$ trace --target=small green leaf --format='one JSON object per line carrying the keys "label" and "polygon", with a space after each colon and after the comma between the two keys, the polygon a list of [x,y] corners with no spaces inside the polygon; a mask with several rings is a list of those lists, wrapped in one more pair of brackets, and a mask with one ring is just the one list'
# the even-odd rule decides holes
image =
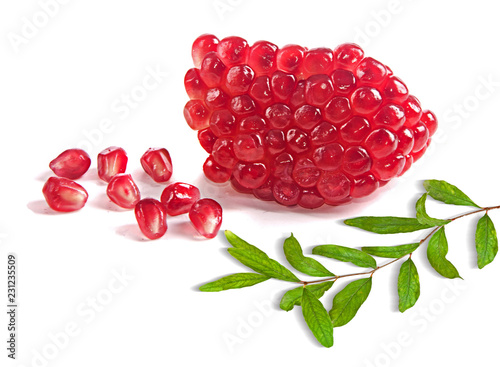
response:
{"label": "small green leaf", "polygon": [[[304,287],[300,285],[300,287],[295,288],[288,291],[284,294],[280,302],[280,308],[286,311],[292,310],[295,305],[301,306],[301,299]],[[320,299],[324,294],[327,291],[331,288],[335,281],[327,281],[316,284],[307,285],[305,288],[312,292],[317,299]]]}
{"label": "small green leaf", "polygon": [[420,293],[420,288],[419,277],[416,266],[410,258],[401,265],[398,280],[399,309],[400,312],[403,312],[410,308],[414,306],[419,297]]}
{"label": "small green leaf", "polygon": [[323,305],[315,296],[311,291],[304,287],[301,302],[303,316],[309,328],[318,341],[324,346],[328,348],[333,346],[333,327],[332,322],[326,310]]}
{"label": "small green leaf", "polygon": [[251,250],[247,250],[239,248],[228,248],[227,250],[231,255],[242,263],[258,273],[277,279],[293,282],[301,282],[295,275],[282,265],[275,260],[271,259],[263,253],[257,253]]}
{"label": "small green leaf", "polygon": [[483,217],[479,219],[476,230],[475,239],[476,248],[477,254],[477,263],[479,268],[481,269],[493,261],[498,251],[498,243],[497,234],[493,223],[487,213]]}
{"label": "small green leaf", "polygon": [[415,218],[398,217],[384,216],[386,217],[365,216],[345,220],[344,223],[350,226],[352,226],[371,232],[382,234],[390,234],[411,232],[433,227],[433,226],[422,224]]}
{"label": "small green leaf", "polygon": [[236,235],[232,232],[228,230],[225,230],[225,234],[226,238],[231,245],[235,248],[247,250],[259,255],[267,257],[267,255],[261,250],[245,241]]}
{"label": "small green leaf", "polygon": [[335,275],[328,270],[324,266],[314,259],[309,257],[304,257],[302,249],[296,238],[292,235],[284,241],[284,245],[283,247],[285,255],[288,261],[294,268],[303,273],[311,276],[322,277],[331,276]]}
{"label": "small green leaf", "polygon": [[441,226],[451,222],[451,220],[446,220],[433,218],[428,215],[426,211],[425,204],[426,199],[427,197],[427,193],[426,193],[422,195],[422,196],[416,203],[416,217],[417,219],[421,224],[433,226]]}
{"label": "small green leaf", "polygon": [[425,180],[423,185],[429,195],[436,200],[441,201],[447,204],[470,206],[481,208],[476,204],[466,195],[459,189],[455,186],[450,184],[445,181],[437,180]]}
{"label": "small green leaf", "polygon": [[319,255],[331,258],[345,262],[350,262],[355,265],[362,267],[369,268],[376,268],[377,264],[374,258],[366,253],[359,250],[337,245],[320,245],[313,248],[312,253],[316,255]]}
{"label": "small green leaf", "polygon": [[372,284],[372,277],[357,280],[350,283],[334,297],[332,308],[329,313],[331,319],[334,327],[339,327],[349,323],[356,314],[361,306],[366,300],[370,292]]}
{"label": "small green leaf", "polygon": [[382,257],[387,258],[399,258],[415,251],[420,245],[420,243],[411,243],[413,244],[408,244],[393,246],[370,246],[362,247],[362,251],[374,256]]}
{"label": "small green leaf", "polygon": [[435,233],[433,235],[429,241],[427,252],[427,257],[432,267],[441,275],[447,278],[453,279],[454,278],[461,278],[457,270],[451,262],[446,259],[446,256],[448,252],[448,244],[443,226]]}
{"label": "small green leaf", "polygon": [[223,277],[215,281],[202,285],[198,290],[205,292],[217,292],[230,289],[234,289],[248,287],[260,283],[269,279],[270,277],[264,275],[253,273],[238,273]]}

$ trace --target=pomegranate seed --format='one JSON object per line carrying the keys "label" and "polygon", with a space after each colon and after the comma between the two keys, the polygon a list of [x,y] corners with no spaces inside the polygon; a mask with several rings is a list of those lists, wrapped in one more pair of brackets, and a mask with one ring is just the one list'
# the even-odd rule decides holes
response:
{"label": "pomegranate seed", "polygon": [[419,122],[413,127],[414,145],[412,151],[413,152],[417,152],[421,150],[426,144],[429,138],[429,132],[426,126],[423,122]]}
{"label": "pomegranate seed", "polygon": [[211,88],[216,87],[221,84],[222,79],[226,69],[226,65],[221,61],[215,52],[209,52],[204,58],[201,64],[200,69],[200,76],[205,85]]}
{"label": "pomegranate seed", "polygon": [[216,140],[217,140],[217,136],[209,129],[205,129],[203,130],[199,130],[198,133],[198,137],[200,144],[204,150],[208,153],[211,153],[213,149],[213,146]]}
{"label": "pomegranate seed", "polygon": [[273,70],[275,66],[276,62],[276,52],[278,48],[277,46],[269,42],[265,41],[258,41],[251,47],[248,56],[248,64],[258,75],[267,74]]}
{"label": "pomegranate seed", "polygon": [[364,56],[363,50],[358,46],[354,44],[346,43],[339,46],[335,48],[334,53],[334,59],[336,64],[338,68],[347,69],[345,70],[353,71],[358,64],[360,63]]}
{"label": "pomegranate seed", "polygon": [[268,169],[265,164],[261,163],[238,163],[235,167],[233,171],[233,176],[238,183],[242,186],[249,189],[254,189],[259,187],[264,184],[267,180],[270,173]]}
{"label": "pomegranate seed", "polygon": [[385,157],[394,152],[397,148],[398,143],[397,136],[389,130],[384,128],[382,128],[373,131],[367,138],[365,143],[367,148],[371,155],[377,158],[381,158]]}
{"label": "pomegranate seed", "polygon": [[285,101],[289,99],[295,87],[296,82],[296,78],[291,74],[287,74],[281,71],[277,71],[272,74],[271,80],[271,89],[275,99],[281,101]]}
{"label": "pomegranate seed", "polygon": [[191,100],[187,102],[184,108],[184,116],[189,126],[194,130],[201,130],[207,128],[209,124],[209,113],[206,107],[202,101],[198,100]]}
{"label": "pomegranate seed", "polygon": [[304,70],[308,75],[315,74],[329,74],[333,68],[333,53],[331,49],[327,48],[315,48],[307,51],[304,57],[303,66]]}
{"label": "pomegranate seed", "polygon": [[421,117],[421,121],[424,123],[427,128],[429,132],[429,137],[433,135],[436,132],[437,128],[437,120],[436,116],[432,112],[428,110],[424,110]]}
{"label": "pomegranate seed", "polygon": [[236,95],[245,93],[249,90],[254,78],[254,72],[249,66],[245,65],[238,65],[230,68],[227,73],[225,79],[225,87],[228,92]]}
{"label": "pomegranate seed", "polygon": [[57,176],[66,178],[74,180],[81,177],[89,169],[91,162],[89,155],[84,151],[80,149],[69,149],[64,151],[54,159],[50,162],[49,167]]}
{"label": "pomegranate seed", "polygon": [[227,104],[227,100],[228,100],[227,96],[221,89],[217,88],[211,88],[206,92],[205,103],[205,104],[209,110],[213,110],[217,109],[222,108]]}
{"label": "pomegranate seed", "polygon": [[302,129],[306,130],[310,130],[314,128],[321,120],[321,113],[319,109],[313,106],[309,105],[304,105],[295,110],[294,117],[296,125]]}
{"label": "pomegranate seed", "polygon": [[319,207],[323,205],[325,201],[323,197],[319,194],[318,190],[314,188],[310,188],[306,189],[303,189],[298,202],[298,205],[304,208],[310,209],[314,209]]}
{"label": "pomegranate seed", "polygon": [[225,136],[229,136],[235,133],[236,129],[236,121],[235,117],[229,110],[225,109],[214,111],[210,119],[210,130],[218,137]]}
{"label": "pomegranate seed", "polygon": [[186,91],[190,99],[204,99],[204,94],[207,88],[203,81],[201,79],[200,74],[198,69],[194,68],[187,71],[184,81]]}
{"label": "pomegranate seed", "polygon": [[264,158],[265,152],[262,140],[262,137],[258,134],[253,133],[251,134],[242,134],[237,136],[233,144],[233,148],[236,158],[242,161],[248,162],[252,162],[260,160]]}
{"label": "pomegranate seed", "polygon": [[371,131],[370,123],[364,118],[358,116],[354,116],[340,128],[340,134],[343,140],[349,143],[358,144],[362,142],[368,135]]}
{"label": "pomegranate seed", "polygon": [[405,126],[412,127],[419,121],[422,115],[422,111],[420,103],[416,97],[409,95],[405,102],[401,105],[404,109],[406,118]]}
{"label": "pomegranate seed", "polygon": [[271,179],[264,184],[258,188],[254,189],[253,188],[253,192],[254,196],[261,200],[268,201],[274,201],[274,196],[272,190],[272,186],[273,184]]}
{"label": "pomegranate seed", "polygon": [[292,181],[276,180],[273,185],[273,195],[276,201],[281,204],[287,206],[292,206],[298,204],[300,197],[301,191],[298,185]]}
{"label": "pomegranate seed", "polygon": [[235,166],[238,160],[236,158],[234,154],[233,145],[233,140],[226,138],[219,138],[215,143],[213,147],[212,154],[213,158],[220,166],[231,169]]}
{"label": "pomegranate seed", "polygon": [[408,96],[408,90],[406,86],[399,78],[391,75],[388,79],[383,91],[383,95],[385,99],[389,100],[393,100],[398,103],[404,102]]}
{"label": "pomegranate seed", "polygon": [[165,206],[158,200],[150,198],[139,200],[135,207],[135,216],[141,232],[149,239],[157,239],[163,236],[167,230],[167,214]]}
{"label": "pomegranate seed", "polygon": [[306,82],[305,91],[306,103],[317,106],[322,106],[328,102],[333,96],[334,92],[334,87],[331,79],[327,75],[321,74],[317,74],[309,77]]}
{"label": "pomegranate seed", "polygon": [[321,175],[321,171],[313,162],[313,161],[307,158],[302,158],[297,161],[294,166],[292,174],[293,179],[296,183],[302,187],[307,188],[314,187],[317,183]]}
{"label": "pomegranate seed", "polygon": [[165,205],[166,209],[168,215],[176,216],[181,214],[188,213],[190,209],[195,202],[200,199],[200,192],[198,188],[192,185],[186,183],[178,182],[170,185],[166,187],[163,191],[161,195],[161,202]]}
{"label": "pomegranate seed", "polygon": [[222,183],[227,182],[230,178],[232,173],[231,169],[226,168],[218,164],[214,159],[211,154],[206,160],[203,166],[203,170],[206,177],[211,181],[217,183]]}
{"label": "pomegranate seed", "polygon": [[140,160],[142,166],[144,170],[154,181],[159,183],[168,181],[172,175],[172,163],[169,152],[164,148],[149,148],[143,155]]}
{"label": "pomegranate seed", "polygon": [[311,144],[314,146],[320,146],[329,144],[336,141],[338,137],[337,128],[331,124],[327,122],[323,121],[315,127],[311,134]]}
{"label": "pomegranate seed", "polygon": [[113,176],[120,173],[124,173],[126,170],[128,158],[126,153],[123,148],[113,146],[106,149],[100,152],[97,159],[98,167],[98,174],[99,178],[107,182],[109,182]]}
{"label": "pomegranate seed", "polygon": [[44,184],[42,191],[46,201],[50,208],[56,211],[63,212],[72,212],[81,209],[85,204],[88,198],[88,193],[81,185],[69,179],[61,177],[50,177]]}
{"label": "pomegranate seed", "polygon": [[120,207],[127,209],[133,209],[140,200],[140,194],[139,190],[137,186],[133,180],[131,174],[116,174],[109,182],[107,188],[107,194],[110,200]]}
{"label": "pomegranate seed", "polygon": [[204,34],[196,39],[193,44],[192,49],[192,56],[195,67],[199,68],[203,60],[208,53],[213,51],[214,53],[217,49],[219,41],[215,36],[208,34]]}
{"label": "pomegranate seed", "polygon": [[219,203],[212,199],[205,198],[197,201],[193,204],[189,212],[189,217],[192,223],[199,234],[207,238],[214,238],[217,234],[222,224],[222,208]]}
{"label": "pomegranate seed", "polygon": [[266,117],[272,127],[278,129],[284,129],[292,123],[292,114],[291,109],[286,105],[281,103],[277,103],[268,107],[265,112]]}
{"label": "pomegranate seed", "polygon": [[363,115],[368,115],[374,112],[378,109],[382,102],[382,98],[378,90],[374,88],[368,87],[361,87],[356,89],[352,95],[351,98],[353,109],[356,113]]}
{"label": "pomegranate seed", "polygon": [[247,41],[242,38],[233,36],[222,39],[217,46],[217,54],[223,63],[228,66],[235,65],[241,63],[243,63],[246,59],[249,49]]}
{"label": "pomegranate seed", "polygon": [[335,97],[330,100],[324,109],[324,113],[325,119],[334,124],[340,124],[348,120],[351,115],[351,106],[349,101],[346,97],[342,97],[338,96],[340,97]]}
{"label": "pomegranate seed", "polygon": [[355,73],[356,77],[358,81],[359,85],[368,85],[379,84],[383,82],[387,74],[387,70],[385,66],[376,60],[370,57],[366,57],[357,67]]}
{"label": "pomegranate seed", "polygon": [[316,149],[313,154],[313,159],[316,166],[326,171],[335,171],[341,166],[344,149],[342,145],[338,143],[334,143],[327,145],[323,146]]}
{"label": "pomegranate seed", "polygon": [[270,84],[270,80],[268,76],[258,76],[254,81],[254,82],[250,88],[249,94],[262,108],[271,102],[273,98]]}
{"label": "pomegranate seed", "polygon": [[347,70],[341,69],[336,69],[332,74],[332,78],[334,90],[341,94],[350,94],[354,89],[356,85],[356,80],[352,72]]}
{"label": "pomegranate seed", "polygon": [[303,47],[295,45],[287,45],[280,49],[277,53],[277,67],[285,72],[294,73],[300,70],[304,56],[305,50]]}

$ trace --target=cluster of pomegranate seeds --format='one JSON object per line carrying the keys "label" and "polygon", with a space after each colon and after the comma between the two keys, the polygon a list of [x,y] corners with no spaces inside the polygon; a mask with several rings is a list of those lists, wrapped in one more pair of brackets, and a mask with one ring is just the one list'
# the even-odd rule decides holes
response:
{"label": "cluster of pomegranate seeds", "polygon": [[209,180],[217,183],[230,182],[237,191],[250,193],[262,200],[273,200],[284,205],[297,205],[312,209],[324,204],[339,205],[370,194],[393,178],[401,175],[424,154],[437,127],[436,117],[431,111],[423,110],[417,98],[409,94],[406,85],[392,73],[391,69],[373,58],[364,56],[363,50],[355,44],[343,44],[332,50],[328,48],[309,49],[295,45],[288,45],[280,49],[272,43],[260,41],[250,45],[241,37],[228,37],[219,41],[214,35],[202,35],[193,42],[192,53],[194,65],[185,75],[185,88],[190,100],[184,107],[184,116],[189,126],[197,131],[200,144],[209,155],[203,166],[204,173]]}
{"label": "cluster of pomegranate seeds", "polygon": [[[121,147],[109,147],[98,154],[98,165],[97,169],[99,178],[108,182],[106,193],[110,200],[121,208],[128,209],[134,209],[136,220],[142,233],[149,239],[157,239],[163,236],[167,230],[167,215],[175,216],[188,213],[194,227],[203,237],[212,238],[216,236],[222,223],[222,208],[217,202],[211,199],[200,199],[200,192],[198,188],[187,183],[177,182],[171,184],[164,188],[160,200],[152,198],[141,199],[140,191],[130,174],[125,173],[127,166],[128,158],[126,152]],[[82,186],[69,178],[79,178],[87,171],[90,165],[90,159],[87,153],[79,149],[69,149],[62,153],[50,163],[50,167],[58,177],[50,177],[46,182],[43,188],[43,194],[49,206],[54,210],[64,212],[76,211],[84,207],[88,198],[88,193]],[[150,148],[141,157],[140,162],[144,170],[155,182],[162,183],[168,181],[172,175],[172,162],[169,152],[164,148]]]}

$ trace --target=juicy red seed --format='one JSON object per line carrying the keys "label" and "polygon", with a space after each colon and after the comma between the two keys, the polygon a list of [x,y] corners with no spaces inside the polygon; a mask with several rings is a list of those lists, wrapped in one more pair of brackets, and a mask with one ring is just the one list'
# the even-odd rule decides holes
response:
{"label": "juicy red seed", "polygon": [[286,133],[287,146],[290,151],[298,154],[306,152],[310,147],[310,141],[308,136],[305,132],[300,129],[293,128],[288,130],[287,135]]}
{"label": "juicy red seed", "polygon": [[190,99],[203,99],[205,92],[207,88],[202,80],[198,69],[194,68],[188,70],[185,76],[184,81],[185,89]]}
{"label": "juicy red seed", "polygon": [[258,161],[264,158],[265,151],[263,146],[262,137],[258,134],[253,133],[251,134],[242,134],[237,136],[234,141],[233,146],[234,153],[237,159],[247,162],[253,162]]}
{"label": "juicy red seed", "polygon": [[309,74],[327,74],[329,75],[333,67],[333,53],[331,49],[327,48],[315,48],[307,51],[304,57],[303,66],[305,72]]}
{"label": "juicy red seed", "polygon": [[296,125],[302,129],[306,130],[310,130],[320,123],[322,118],[321,111],[317,108],[313,106],[309,105],[303,105],[295,111],[294,116],[295,121]]}
{"label": "juicy red seed", "polygon": [[361,198],[369,195],[375,191],[379,186],[379,181],[371,174],[366,174],[353,178],[352,182],[352,186],[350,195],[354,198]]}
{"label": "juicy red seed", "polygon": [[247,41],[242,38],[234,36],[233,36],[222,39],[217,46],[217,54],[224,64],[228,66],[244,63],[246,59],[249,49]]}
{"label": "juicy red seed", "polygon": [[265,120],[261,117],[258,115],[254,115],[242,119],[240,122],[239,127],[239,132],[241,133],[245,133],[258,132],[263,133],[268,130],[267,129],[267,124]]}
{"label": "juicy red seed", "polygon": [[235,97],[231,99],[230,103],[230,107],[233,112],[237,115],[247,115],[252,114],[255,110],[256,106],[253,100],[247,95],[241,95]]}
{"label": "juicy red seed", "polygon": [[422,157],[426,150],[428,146],[429,142],[422,148],[422,149],[416,152],[414,152],[410,155],[413,157],[413,162],[415,162]]}
{"label": "juicy red seed", "polygon": [[356,80],[353,73],[350,71],[342,69],[336,69],[332,74],[333,87],[336,92],[344,94],[348,94],[352,92],[356,86]]}
{"label": "juicy red seed", "polygon": [[382,98],[378,90],[374,88],[368,87],[360,87],[354,91],[351,97],[352,107],[355,113],[359,114],[366,115],[370,114],[374,112],[378,109],[382,102]]}
{"label": "juicy red seed", "polygon": [[312,131],[310,135],[311,139],[311,144],[314,146],[319,146],[328,144],[337,141],[338,135],[337,128],[331,124],[327,122],[323,121],[315,127]]}
{"label": "juicy red seed", "polygon": [[150,198],[139,200],[135,207],[135,216],[141,231],[147,238],[153,240],[161,237],[167,232],[167,224],[166,220],[167,218],[166,207],[158,200]]}
{"label": "juicy red seed", "polygon": [[216,162],[211,154],[204,163],[203,168],[204,173],[207,178],[211,181],[217,183],[222,183],[227,182],[230,178],[233,170],[223,167]]}
{"label": "juicy red seed", "polygon": [[198,131],[198,139],[200,143],[200,144],[205,151],[210,154],[212,152],[214,143],[217,139],[217,137],[208,127],[207,129],[201,130]]}
{"label": "juicy red seed", "polygon": [[234,134],[236,131],[236,119],[233,115],[230,110],[218,110],[214,111],[210,117],[210,130],[217,136],[228,136]]}
{"label": "juicy red seed", "polygon": [[66,212],[71,212],[83,208],[88,198],[88,193],[81,185],[69,179],[62,177],[50,177],[45,183],[43,187],[42,192],[49,207],[55,211]]}
{"label": "juicy red seed", "polygon": [[334,89],[332,81],[327,75],[321,74],[317,74],[309,77],[306,82],[305,91],[306,102],[309,104],[320,107],[327,103],[333,96],[334,92]]}
{"label": "juicy red seed", "polygon": [[226,69],[226,65],[219,58],[215,52],[209,52],[205,57],[202,62],[200,68],[200,76],[203,82],[209,87],[216,87],[220,84]]}
{"label": "juicy red seed", "polygon": [[395,177],[397,177],[402,170],[405,164],[405,157],[400,153],[396,153],[394,154],[379,160],[375,160],[372,166],[371,172],[380,180],[389,180]]}
{"label": "juicy red seed", "polygon": [[126,152],[122,148],[118,147],[110,147],[98,153],[97,162],[97,166],[98,174],[99,178],[107,182],[109,182],[113,176],[120,173],[124,173],[126,170],[128,158]]}
{"label": "juicy red seed", "polygon": [[246,188],[250,189],[254,189],[259,187],[263,185],[267,180],[269,176],[269,169],[262,163],[237,163],[233,170],[233,176],[239,184]]}
{"label": "juicy red seed", "polygon": [[313,154],[313,159],[316,166],[326,171],[334,171],[338,169],[341,165],[344,152],[343,146],[338,143],[333,143],[328,145],[323,146],[316,149]]}
{"label": "juicy red seed", "polygon": [[274,198],[277,202],[283,205],[288,206],[292,206],[298,204],[300,198],[301,190],[294,182],[290,181],[276,180],[273,185],[272,190]]}
{"label": "juicy red seed", "polygon": [[253,193],[253,189],[250,189],[243,186],[236,180],[234,176],[231,176],[230,180],[230,184],[232,188],[236,191],[240,193],[248,194],[252,194]]}
{"label": "juicy red seed", "polygon": [[91,159],[87,153],[81,149],[69,149],[64,151],[60,154],[54,159],[50,162],[49,167],[57,176],[66,178],[74,180],[81,177],[89,168],[91,163]]}
{"label": "juicy red seed", "polygon": [[108,184],[106,192],[107,192],[107,195],[112,202],[121,207],[127,209],[133,209],[140,200],[140,192],[131,175],[129,174],[117,174],[112,178]]}
{"label": "juicy red seed", "polygon": [[306,103],[305,94],[305,82],[306,81],[302,80],[297,83],[297,84],[295,89],[292,94],[288,103],[293,109],[296,109]]}
{"label": "juicy red seed", "polygon": [[296,183],[302,187],[314,187],[318,181],[321,175],[321,170],[317,168],[311,160],[307,158],[302,158],[297,161],[293,169],[292,175],[293,179]]}
{"label": "juicy red seed", "polygon": [[298,204],[300,206],[307,209],[314,209],[319,207],[323,205],[325,201],[324,200],[324,199],[315,188],[307,188],[302,190]]}
{"label": "juicy red seed", "polygon": [[219,203],[212,199],[205,198],[197,201],[191,208],[189,212],[189,217],[193,225],[200,235],[207,238],[214,238],[217,234],[222,224],[222,217],[223,213],[222,208]]}
{"label": "juicy red seed", "polygon": [[265,76],[258,76],[254,81],[249,91],[249,95],[259,104],[264,106],[268,104],[272,101],[273,97],[271,90],[270,81],[269,77]]}
{"label": "juicy red seed", "polygon": [[212,155],[215,161],[216,162],[223,167],[230,169],[234,167],[237,162],[237,160],[234,154],[233,147],[233,140],[229,138],[219,138],[215,143],[213,148]]}
{"label": "juicy red seed", "polygon": [[303,47],[295,45],[287,45],[277,51],[277,65],[279,69],[285,72],[292,73],[296,72],[300,69],[304,56],[305,50]]}
{"label": "juicy red seed", "polygon": [[291,74],[287,74],[279,70],[274,72],[271,78],[271,88],[272,92],[275,97],[275,99],[281,101],[285,101],[289,99],[295,87],[296,82],[296,78]]}
{"label": "juicy red seed", "polygon": [[238,65],[230,68],[227,73],[225,79],[225,86],[227,90],[230,94],[243,94],[247,92],[250,88],[254,79],[254,72],[249,66],[245,65]]}
{"label": "juicy red seed", "polygon": [[288,153],[283,153],[277,156],[276,156],[273,162],[271,171],[273,176],[282,180],[286,181],[290,181],[292,177],[293,170],[294,164],[294,159],[292,155]]}
{"label": "juicy red seed", "polygon": [[349,143],[358,144],[365,140],[365,139],[371,131],[370,123],[365,118],[358,116],[354,116],[347,122],[341,126],[340,131],[341,138],[345,141]]}
{"label": "juicy red seed", "polygon": [[402,128],[398,133],[398,151],[402,153],[402,154],[406,156],[408,154],[412,151],[414,144],[414,136],[412,130],[408,128]]}
{"label": "juicy red seed", "polygon": [[353,71],[355,68],[364,57],[364,53],[362,49],[358,45],[347,43],[335,47],[334,54],[334,58],[336,67],[345,69],[351,71]]}
{"label": "juicy red seed", "polygon": [[324,199],[327,204],[330,203],[335,204],[340,203],[344,199],[345,199],[349,196],[351,188],[351,183],[348,177],[342,173],[332,172],[324,172],[321,177],[317,184],[317,188],[319,192]]}
{"label": "juicy red seed", "polygon": [[207,53],[216,51],[219,40],[215,36],[208,34],[204,34],[197,38],[194,42],[192,46],[192,56],[195,67],[199,68],[203,60]]}
{"label": "juicy red seed", "polygon": [[405,126],[412,127],[419,121],[422,115],[422,111],[420,103],[416,97],[409,95],[405,102],[402,105],[405,112],[406,119]]}
{"label": "juicy red seed", "polygon": [[208,108],[209,109],[213,110],[221,108],[226,106],[228,99],[227,95],[220,89],[218,88],[212,88],[207,91],[205,99],[205,103]]}
{"label": "juicy red seed", "polygon": [[191,100],[186,103],[184,110],[184,116],[186,121],[192,130],[199,130],[207,128],[209,124],[209,112],[201,100]]}
{"label": "juicy red seed", "polygon": [[405,164],[402,170],[398,175],[399,176],[400,176],[405,173],[405,172],[409,170],[409,169],[413,163],[413,156],[411,155],[406,155],[405,158]]}
{"label": "juicy red seed", "polygon": [[437,129],[437,119],[434,113],[428,110],[424,110],[421,117],[421,122],[423,122],[427,128],[429,132],[429,136],[433,136]]}
{"label": "juicy red seed", "polygon": [[276,64],[276,53],[279,48],[275,45],[266,41],[258,41],[251,46],[248,56],[248,65],[259,75],[263,74],[267,74],[275,68]]}
{"label": "juicy red seed", "polygon": [[384,128],[380,128],[375,130],[370,133],[365,142],[366,147],[372,156],[376,158],[382,158],[387,156],[393,153],[397,149],[398,143],[398,139],[396,135],[389,130]]}
{"label": "juicy red seed", "polygon": [[418,122],[413,128],[414,141],[414,145],[412,151],[413,152],[417,152],[421,150],[426,144],[429,138],[429,132],[425,124],[421,122]]}
{"label": "juicy red seed", "polygon": [[357,81],[359,85],[377,85],[383,82],[384,79],[387,75],[387,70],[385,66],[381,63],[371,57],[367,57],[360,62],[357,67],[355,73]]}
{"label": "juicy red seed", "polygon": [[258,188],[254,189],[253,190],[253,195],[259,199],[261,200],[268,201],[274,201],[274,196],[272,190],[273,182],[270,180]]}
{"label": "juicy red seed", "polygon": [[268,151],[273,155],[283,152],[286,148],[286,143],[284,134],[282,130],[277,129],[273,129],[268,132],[265,139],[265,144],[267,148]]}
{"label": "juicy red seed", "polygon": [[140,160],[142,166],[144,170],[154,181],[159,183],[168,181],[172,175],[172,163],[170,155],[166,148],[149,148],[143,155]]}
{"label": "juicy red seed", "polygon": [[324,109],[324,113],[325,119],[332,123],[336,124],[340,124],[346,121],[351,115],[351,108],[349,100],[345,97],[339,97],[335,97],[330,100]]}
{"label": "juicy red seed", "polygon": [[288,106],[279,102],[268,107],[265,112],[265,116],[269,122],[272,127],[278,129],[283,129],[289,126],[292,122],[292,112]]}
{"label": "juicy red seed", "polygon": [[372,160],[369,155],[367,151],[363,148],[359,146],[352,146],[347,148],[344,154],[342,164],[342,168],[344,172],[349,174],[353,176],[358,176],[370,170],[372,164]]}
{"label": "juicy red seed", "polygon": [[402,103],[408,96],[408,90],[406,86],[399,78],[394,76],[389,76],[386,84],[383,90],[383,96],[385,99],[394,101],[398,103]]}
{"label": "juicy red seed", "polygon": [[403,108],[400,106],[392,104],[387,104],[381,108],[373,118],[374,125],[379,125],[391,128],[395,131],[400,129],[403,125],[405,121],[405,116]]}
{"label": "juicy red seed", "polygon": [[194,203],[200,199],[200,191],[196,186],[189,184],[180,182],[176,182],[167,186],[162,192],[160,201],[164,204],[168,215],[176,216],[187,213],[189,212]]}

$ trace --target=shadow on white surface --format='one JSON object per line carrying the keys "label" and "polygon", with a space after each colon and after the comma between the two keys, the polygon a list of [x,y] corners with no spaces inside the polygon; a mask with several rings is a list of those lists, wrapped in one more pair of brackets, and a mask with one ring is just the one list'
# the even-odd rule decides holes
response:
{"label": "shadow on white surface", "polygon": [[64,212],[59,212],[52,210],[44,200],[34,200],[36,201],[32,201],[27,204],[28,209],[29,209],[36,214],[53,215],[60,215],[69,214]]}

